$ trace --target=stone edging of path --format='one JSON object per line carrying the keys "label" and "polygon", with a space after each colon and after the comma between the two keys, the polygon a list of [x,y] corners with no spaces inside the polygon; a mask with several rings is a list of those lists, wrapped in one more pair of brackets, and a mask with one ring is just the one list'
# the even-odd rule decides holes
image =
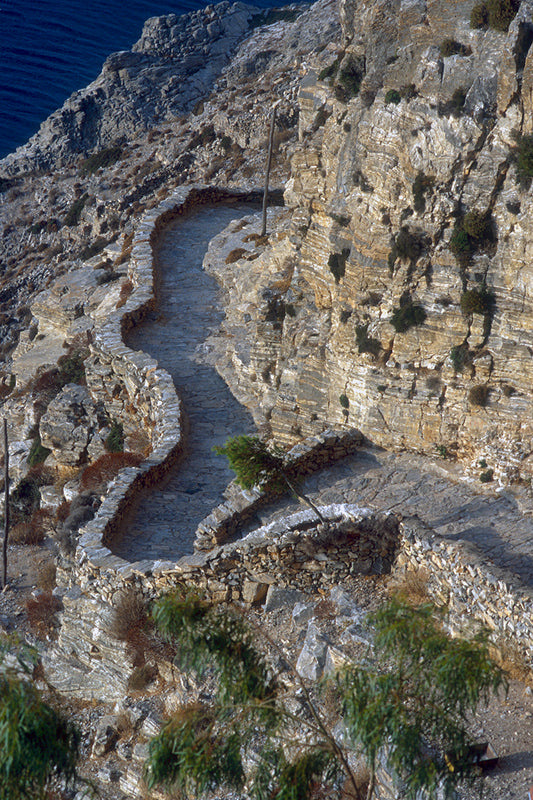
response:
{"label": "stone edging of path", "polygon": [[[109,546],[134,498],[142,490],[157,482],[180,456],[183,448],[181,404],[170,375],[145,353],[133,351],[124,344],[124,336],[130,327],[138,323],[155,305],[154,284],[153,247],[161,230],[172,220],[197,206],[228,200],[247,201],[259,199],[258,193],[240,193],[199,185],[177,190],[156,208],[147,212],[135,231],[128,275],[134,288],[123,307],[108,316],[105,324],[95,331],[91,352],[100,369],[108,371],[107,391],[114,382],[127,392],[130,405],[133,409],[141,409],[147,419],[145,425],[151,429],[152,452],[139,466],[122,469],[109,486],[105,497],[95,517],[81,529],[74,560],[72,577],[87,569],[94,575],[103,571],[118,575],[133,570],[139,574],[151,574],[155,562],[147,560],[132,564],[113,554]],[[245,491],[233,484],[228,489],[226,502],[217,507],[198,527],[198,541],[201,548],[220,543],[269,499],[267,493],[254,490]],[[328,431],[294,447],[290,454],[296,471],[308,472],[345,455],[357,448],[362,442],[362,435],[356,430],[339,432]]]}
{"label": "stone edging of path", "polygon": [[[119,382],[125,384],[132,401],[141,397],[148,406],[152,430],[153,452],[139,467],[122,470],[112,483],[96,517],[82,528],[71,575],[82,590],[89,587],[106,602],[110,602],[118,590],[135,587],[146,594],[158,593],[183,582],[199,586],[214,596],[254,602],[262,591],[257,572],[235,571],[232,556],[243,546],[239,543],[219,546],[226,537],[265,500],[265,495],[257,491],[246,492],[233,485],[229,487],[227,501],[216,509],[199,525],[196,548],[212,550],[185,557],[177,563],[144,561],[131,564],[112,554],[107,545],[135,494],[158,479],[179,456],[182,446],[181,407],[170,376],[145,354],[132,351],[124,343],[122,335],[154,306],[153,245],[161,228],[193,206],[229,199],[246,200],[251,197],[200,186],[178,190],[166,201],[145,215],[135,234],[129,273],[134,289],[124,306],[109,317],[105,326],[96,332],[92,353],[110,367]],[[394,570],[423,569],[427,571],[429,593],[438,600],[446,602],[457,619],[466,614],[481,620],[502,637],[512,638],[529,662],[533,662],[533,592],[512,576],[482,558],[475,547],[465,542],[447,542],[416,520],[401,523],[402,537]],[[297,471],[311,471],[356,449],[363,442],[359,431],[327,432],[295,446],[291,452]],[[324,560],[312,558],[313,568],[308,572],[325,575]],[[279,560],[275,581],[284,584],[287,578],[279,574]],[[342,575],[334,568],[332,574],[336,582]]]}

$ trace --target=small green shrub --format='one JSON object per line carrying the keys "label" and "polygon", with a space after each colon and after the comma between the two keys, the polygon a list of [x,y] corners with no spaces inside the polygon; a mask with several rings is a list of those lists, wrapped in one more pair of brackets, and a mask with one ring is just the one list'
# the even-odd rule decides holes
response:
{"label": "small green shrub", "polygon": [[389,255],[389,266],[392,270],[397,259],[403,260],[407,260],[414,264],[422,254],[425,244],[423,234],[411,231],[404,225],[393,239],[391,251]]}
{"label": "small green shrub", "polygon": [[517,166],[517,170],[519,178],[522,182],[529,182],[533,175],[533,134],[520,137],[518,141]]}
{"label": "small green shrub", "polygon": [[487,404],[489,395],[489,387],[485,384],[479,384],[472,387],[469,392],[468,397],[471,404],[477,406],[483,407]]}
{"label": "small green shrub", "polygon": [[470,314],[474,313],[484,315],[492,312],[494,301],[494,295],[486,287],[482,287],[480,290],[476,289],[467,290],[462,294],[460,302],[461,309],[464,314]]}
{"label": "small green shrub", "polygon": [[517,12],[520,4],[520,0],[486,0],[486,4],[488,15],[488,21],[489,27],[502,32],[507,32],[510,24]]}
{"label": "small green shrub", "polygon": [[79,168],[79,174],[83,177],[95,173],[97,170],[111,166],[119,160],[124,152],[121,146],[116,145],[104,149],[91,155],[82,161]]}
{"label": "small green shrub", "polygon": [[41,443],[40,435],[39,432],[35,438],[34,438],[27,458],[27,462],[30,467],[43,463],[51,452],[49,448],[44,447]]}
{"label": "small green shrub", "polygon": [[395,89],[391,89],[387,91],[384,100],[386,104],[394,103],[392,104],[399,104],[402,98],[399,91]]}
{"label": "small green shrub", "polygon": [[348,320],[352,315],[353,312],[351,310],[343,309],[340,313],[340,321],[342,324],[346,324]]}
{"label": "small green shrub", "polygon": [[72,204],[67,211],[63,220],[65,225],[69,227],[74,227],[78,224],[84,207],[89,200],[89,196],[86,192]]}
{"label": "small green shrub", "polygon": [[492,468],[484,471],[480,474],[480,482],[485,483],[491,482],[493,479],[494,475],[494,471]]}
{"label": "small green shrub", "polygon": [[361,62],[357,60],[351,60],[340,69],[335,86],[335,95],[337,99],[343,102],[347,102],[358,94],[363,74]]}
{"label": "small green shrub", "polygon": [[347,227],[351,221],[351,217],[334,213],[330,213],[333,220],[343,227]]}
{"label": "small green shrub", "polygon": [[35,511],[39,508],[41,497],[37,482],[27,475],[17,485],[11,494],[10,498],[13,517],[13,522],[16,523],[20,521],[29,519]]}
{"label": "small green shrub", "polygon": [[491,219],[489,213],[475,210],[471,210],[464,216],[463,223],[463,228],[469,237],[479,242],[490,240],[491,226]]}
{"label": "small green shrub", "polygon": [[109,433],[105,441],[105,447],[108,453],[124,452],[124,433],[123,426],[120,422],[114,421],[112,425]]}
{"label": "small green shrub", "polygon": [[426,202],[425,195],[431,193],[434,182],[434,178],[426,175],[420,171],[415,178],[412,188],[414,204],[414,210],[420,213],[424,211],[426,206]]}
{"label": "small green shrub", "polygon": [[78,351],[76,351],[68,355],[62,356],[58,359],[58,380],[61,388],[71,383],[76,383],[81,384],[85,383],[85,379],[84,354]]}
{"label": "small green shrub", "polygon": [[437,453],[441,458],[446,459],[448,455],[448,452],[446,446],[441,444],[435,444],[435,448]]}
{"label": "small green shrub", "polygon": [[345,269],[346,261],[350,253],[350,248],[344,248],[341,253],[331,253],[328,259],[328,266],[335,279],[335,282],[338,284],[341,277],[345,276]]}
{"label": "small green shrub", "polygon": [[374,356],[378,355],[381,349],[381,345],[378,340],[368,336],[368,324],[363,325],[357,325],[355,329],[357,347],[360,354],[364,353],[368,353]]}
{"label": "small green shrub", "polygon": [[427,316],[423,307],[418,304],[408,302],[398,308],[393,309],[393,313],[390,321],[396,332],[401,333],[405,332],[412,327],[423,324]]}
{"label": "small green shrub", "polygon": [[337,57],[330,65],[321,70],[318,76],[318,80],[323,81],[333,78],[337,75],[339,69],[340,63],[340,57]]}
{"label": "small green shrub", "polygon": [[464,344],[452,346],[450,353],[450,358],[454,371],[458,373],[462,372],[465,366],[469,363],[470,357],[470,352],[468,346]]}
{"label": "small green shrub", "polygon": [[466,46],[459,42],[451,38],[447,38],[441,43],[440,50],[441,57],[447,57],[455,55],[466,56],[472,54],[472,49],[468,46]]}
{"label": "small green shrub", "polygon": [[347,409],[349,408],[349,400],[346,394],[341,394],[339,397],[339,402],[342,408]]}

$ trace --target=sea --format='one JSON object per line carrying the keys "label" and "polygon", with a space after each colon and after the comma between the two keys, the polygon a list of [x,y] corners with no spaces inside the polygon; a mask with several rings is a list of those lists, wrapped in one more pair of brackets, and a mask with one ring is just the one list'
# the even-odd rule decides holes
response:
{"label": "sea", "polygon": [[[198,0],[86,0],[79,2],[68,0],[0,0],[0,159],[28,140],[38,129],[41,122],[62,104],[75,91],[84,87],[98,76],[105,58],[112,52],[129,49],[140,37],[144,21],[150,17],[172,13],[181,14],[200,8],[209,3]],[[263,8],[283,5],[283,0],[254,0],[253,5]]]}

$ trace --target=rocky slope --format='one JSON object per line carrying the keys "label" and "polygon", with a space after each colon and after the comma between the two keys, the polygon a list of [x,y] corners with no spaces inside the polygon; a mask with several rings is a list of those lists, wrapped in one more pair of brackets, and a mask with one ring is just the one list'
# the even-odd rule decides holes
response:
{"label": "rocky slope", "polygon": [[299,141],[292,158],[292,172],[285,193],[288,235],[265,250],[258,261],[240,262],[221,277],[229,292],[227,331],[233,338],[221,368],[263,411],[276,438],[289,443],[332,422],[358,427],[373,441],[391,449],[409,448],[432,454],[456,456],[479,473],[480,461],[502,482],[529,481],[533,472],[531,282],[530,274],[531,164],[526,160],[533,126],[531,95],[533,80],[533,4],[523,1],[507,32],[469,27],[471,3],[367,1],[341,3],[343,40],[309,59],[299,93]]}

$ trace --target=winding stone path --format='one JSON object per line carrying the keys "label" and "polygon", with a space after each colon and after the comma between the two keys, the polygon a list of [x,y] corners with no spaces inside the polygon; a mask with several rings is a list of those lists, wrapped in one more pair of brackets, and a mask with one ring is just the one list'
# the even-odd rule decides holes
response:
{"label": "winding stone path", "polygon": [[136,513],[126,525],[122,537],[112,544],[113,552],[131,562],[144,559],[176,559],[192,551],[195,531],[200,521],[223,501],[223,491],[234,476],[227,466],[227,460],[213,453],[212,446],[223,444],[229,436],[255,431],[251,415],[232,396],[226,384],[213,368],[202,363],[202,347],[211,330],[218,327],[223,315],[218,303],[219,290],[215,280],[201,269],[208,242],[234,219],[257,212],[257,207],[242,204],[201,207],[170,225],[160,237],[156,254],[159,277],[158,311],[128,334],[127,345],[133,349],[149,352],[172,377],[183,404],[188,421],[185,456],[174,468],[164,483],[141,499]]}
{"label": "winding stone path", "polygon": [[[252,417],[234,398],[213,368],[202,363],[202,350],[209,333],[220,324],[223,312],[217,305],[219,293],[215,281],[201,269],[208,242],[232,220],[258,209],[241,205],[203,207],[170,225],[161,237],[157,255],[161,284],[159,295],[159,311],[129,335],[128,345],[151,353],[172,376],[185,407],[190,425],[187,455],[176,467],[165,484],[143,498],[133,521],[125,526],[124,537],[115,543],[112,551],[131,562],[144,559],[174,560],[192,551],[196,525],[223,500],[223,491],[233,476],[224,459],[214,455],[211,448],[235,434],[254,431]],[[307,479],[304,487],[317,504],[354,503],[380,509],[392,509],[406,516],[416,514],[441,536],[472,542],[491,560],[519,576],[522,581],[533,586],[533,517],[519,506],[519,498],[511,493],[464,480],[458,466],[407,453],[391,454],[376,448],[365,448]],[[246,530],[296,510],[299,504],[288,497],[262,510]]]}

